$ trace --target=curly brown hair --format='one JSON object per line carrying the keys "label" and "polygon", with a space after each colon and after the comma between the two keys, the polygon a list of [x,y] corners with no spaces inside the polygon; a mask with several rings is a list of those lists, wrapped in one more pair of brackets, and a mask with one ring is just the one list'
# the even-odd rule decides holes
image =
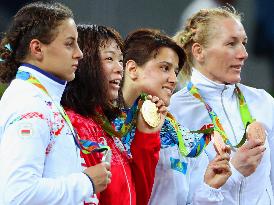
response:
{"label": "curly brown hair", "polygon": [[9,83],[15,76],[17,71],[18,66],[23,62],[29,53],[29,44],[32,39],[37,39],[45,44],[50,44],[54,40],[58,33],[56,29],[61,23],[64,19],[73,18],[73,14],[71,10],[67,7],[62,4],[58,3],[51,3],[35,2],[26,5],[19,10],[13,18],[13,20],[9,28],[5,34],[4,32],[0,47],[0,57],[2,60],[0,63],[0,81],[5,83]]}

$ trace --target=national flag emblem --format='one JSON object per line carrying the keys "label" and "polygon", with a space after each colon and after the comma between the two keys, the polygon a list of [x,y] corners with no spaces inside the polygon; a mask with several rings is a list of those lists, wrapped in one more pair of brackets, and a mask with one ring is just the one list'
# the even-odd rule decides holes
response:
{"label": "national flag emblem", "polygon": [[27,136],[31,136],[33,132],[32,127],[32,125],[30,124],[24,124],[26,123],[22,124],[21,125],[18,131],[19,131],[19,135],[24,137]]}
{"label": "national flag emblem", "polygon": [[31,130],[29,129],[22,129],[21,131],[21,135],[29,135],[31,132]]}

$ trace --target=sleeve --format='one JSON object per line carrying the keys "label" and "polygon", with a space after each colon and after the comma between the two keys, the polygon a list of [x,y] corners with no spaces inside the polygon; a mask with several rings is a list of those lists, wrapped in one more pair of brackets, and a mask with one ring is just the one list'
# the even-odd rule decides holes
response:
{"label": "sleeve", "polygon": [[200,156],[196,158],[190,158],[190,181],[188,199],[188,203],[186,204],[193,205],[221,205],[223,201],[224,197],[223,197],[221,188],[217,189],[211,187],[205,183],[204,182],[204,175],[207,167],[209,163],[209,160],[205,152],[202,152]]}
{"label": "sleeve", "polygon": [[13,117],[14,120],[7,124],[3,131],[1,143],[1,169],[0,176],[2,185],[2,193],[4,204],[22,204],[52,204],[50,205],[59,204],[80,204],[85,198],[93,193],[92,186],[87,176],[80,172],[56,178],[49,178],[43,177],[43,173],[46,160],[46,150],[50,141],[50,131],[48,118],[41,112],[31,112],[29,113],[23,112],[24,114]]}
{"label": "sleeve", "polygon": [[[80,139],[89,140],[94,142],[98,142],[95,136],[97,136],[96,131],[94,127],[79,116],[72,111],[67,111],[68,116],[69,114],[70,119],[80,138]],[[81,165],[83,170],[91,166],[93,166],[100,163],[103,155],[100,153],[96,152],[89,154],[85,154],[82,152],[80,153],[81,159]],[[95,205],[99,203],[100,196],[100,192],[96,194],[91,195],[87,198],[85,198],[85,205]]]}
{"label": "sleeve", "polygon": [[267,136],[269,144],[270,149],[271,171],[271,176],[270,174],[271,181],[273,192],[274,194],[274,98],[267,93],[267,96],[269,100],[270,104],[269,113],[270,111],[271,115],[272,118],[270,119],[272,126],[270,129],[272,129],[266,134],[269,136]]}
{"label": "sleeve", "polygon": [[135,183],[137,205],[143,205],[148,204],[152,190],[153,185],[154,181],[156,166],[158,162],[161,143],[160,140],[160,132],[150,133],[146,133],[140,132],[137,128],[136,131],[135,136],[131,147],[131,151],[133,159],[132,166],[132,171]]}
{"label": "sleeve", "polygon": [[192,204],[195,205],[221,205],[223,201],[224,198],[221,192],[221,188],[217,189],[211,187],[204,183],[202,183],[197,189],[194,194],[193,200],[194,199]]}
{"label": "sleeve", "polygon": [[[269,144],[270,148],[271,166],[271,173],[270,177],[272,186],[273,194],[274,192],[274,127],[271,133],[268,133]],[[273,115],[274,117],[274,114]]]}

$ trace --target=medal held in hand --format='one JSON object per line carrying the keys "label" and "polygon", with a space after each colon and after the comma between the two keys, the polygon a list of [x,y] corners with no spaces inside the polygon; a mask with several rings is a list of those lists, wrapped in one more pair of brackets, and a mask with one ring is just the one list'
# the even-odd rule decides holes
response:
{"label": "medal held in hand", "polygon": [[157,108],[155,103],[154,103],[150,100],[145,100],[141,108],[141,112],[144,119],[146,123],[150,126],[154,128],[158,126],[160,123],[161,116],[160,113],[157,112],[158,108]]}
{"label": "medal held in hand", "polygon": [[212,136],[213,140],[213,144],[217,153],[219,154],[223,154],[224,152],[224,150],[226,146],[222,138],[222,137],[218,131],[214,131]]}
{"label": "medal held in hand", "polygon": [[263,143],[265,142],[266,136],[266,132],[264,126],[259,122],[255,121],[253,122],[247,126],[246,133],[247,131],[247,139],[249,140],[253,138],[254,139],[258,139]]}

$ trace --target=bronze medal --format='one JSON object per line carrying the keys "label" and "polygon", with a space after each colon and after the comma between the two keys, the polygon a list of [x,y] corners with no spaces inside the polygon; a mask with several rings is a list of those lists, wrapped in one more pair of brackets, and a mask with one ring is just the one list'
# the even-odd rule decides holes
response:
{"label": "bronze medal", "polygon": [[265,142],[266,136],[265,128],[264,127],[260,122],[255,121],[253,122],[247,126],[246,133],[247,131],[247,139],[249,140],[253,138],[254,139],[258,139],[263,143]]}
{"label": "bronze medal", "polygon": [[155,103],[154,103],[150,100],[145,100],[141,108],[141,112],[144,119],[146,123],[150,126],[154,128],[158,126],[159,126],[161,117],[160,113],[157,112],[158,108],[157,108]]}
{"label": "bronze medal", "polygon": [[224,152],[224,150],[226,146],[222,138],[222,137],[218,131],[214,131],[213,136],[212,134],[213,142],[214,146],[217,153],[219,154],[223,154]]}

